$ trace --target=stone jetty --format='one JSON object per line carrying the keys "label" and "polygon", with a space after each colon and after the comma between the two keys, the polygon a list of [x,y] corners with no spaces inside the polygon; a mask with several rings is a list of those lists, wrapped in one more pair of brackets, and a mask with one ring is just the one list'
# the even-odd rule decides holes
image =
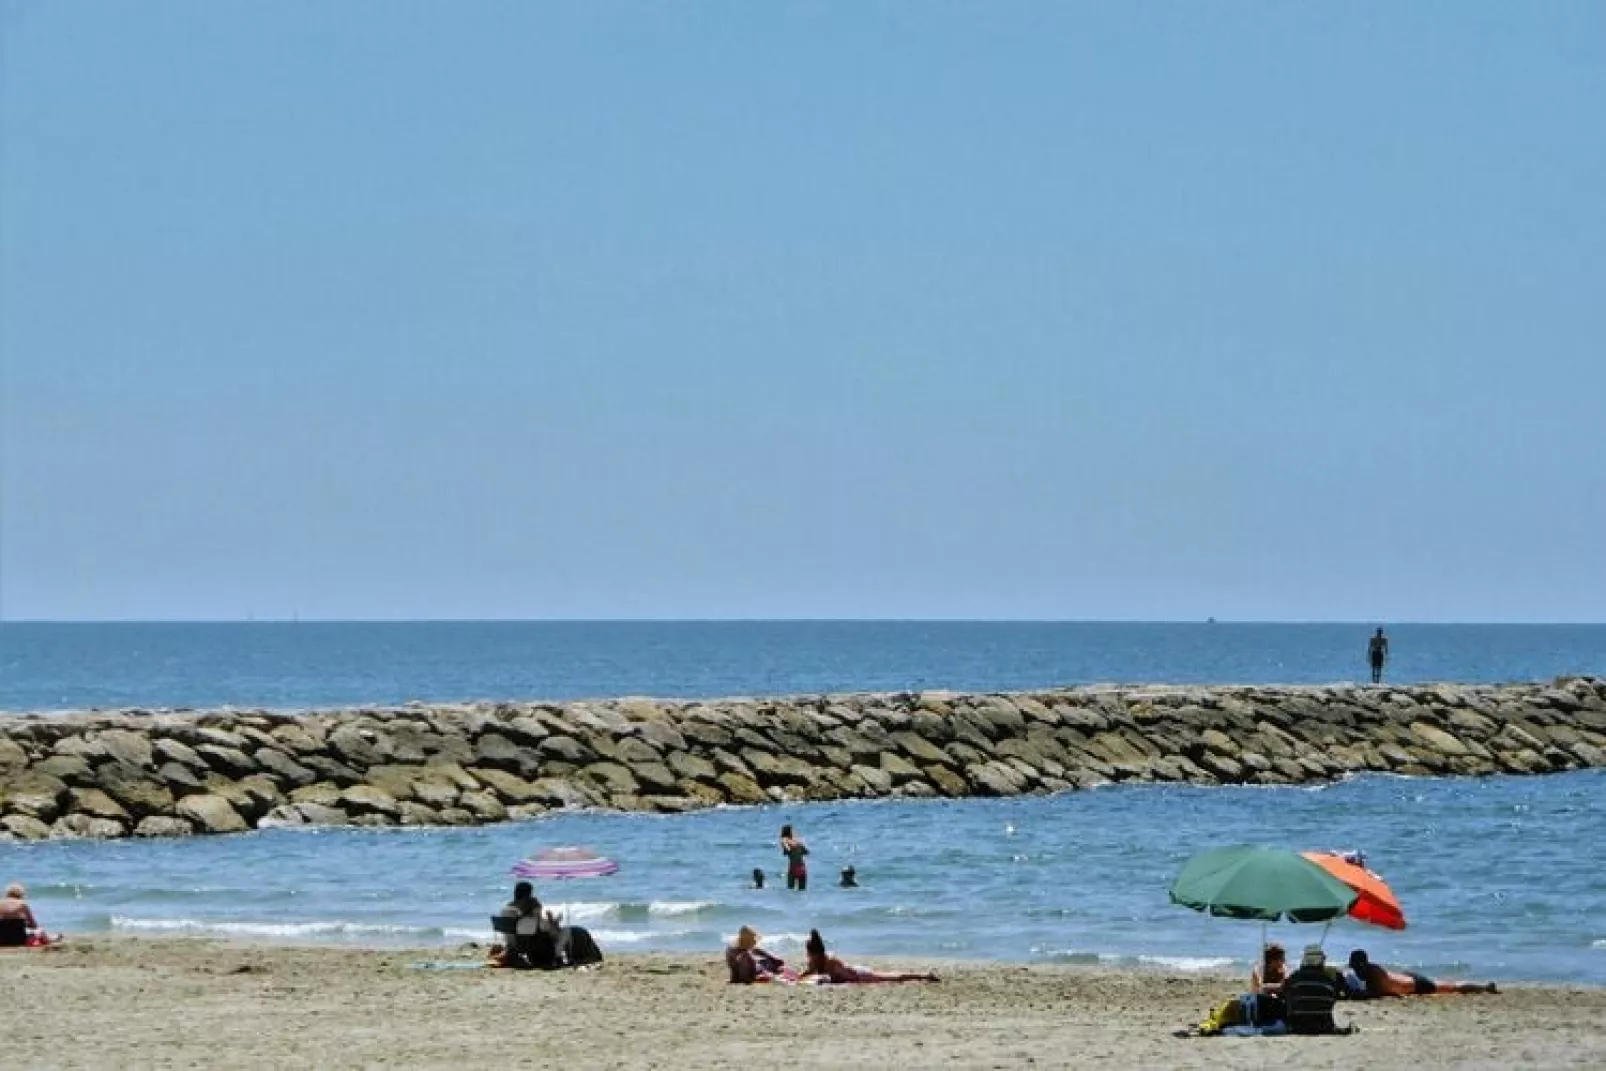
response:
{"label": "stone jetty", "polygon": [[181,836],[291,825],[468,825],[534,817],[552,810],[585,807],[672,812],[719,805],[850,798],[1002,796],[1069,791],[1109,782],[1292,783],[1328,781],[1359,772],[1431,775],[1535,774],[1606,765],[1606,679],[1579,677],[1513,685],[1095,687],[1013,694],[900,693],[681,701],[498,702],[435,704],[293,713],[241,710],[0,715],[0,840]]}

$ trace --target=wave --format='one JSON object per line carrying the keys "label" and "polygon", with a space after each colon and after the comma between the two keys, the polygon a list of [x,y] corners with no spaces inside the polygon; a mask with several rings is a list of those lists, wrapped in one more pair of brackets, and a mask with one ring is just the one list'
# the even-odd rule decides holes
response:
{"label": "wave", "polygon": [[663,940],[690,935],[697,931],[686,930],[642,931],[600,929],[591,929],[590,933],[597,943],[605,948],[611,945],[627,944]]}
{"label": "wave", "polygon": [[550,910],[565,913],[567,918],[581,922],[600,919],[641,920],[652,918],[674,918],[712,916],[739,910],[732,905],[706,900],[678,901],[671,900],[642,902],[620,901],[574,901],[550,900],[547,905]]}
{"label": "wave", "polygon": [[110,916],[106,927],[115,932],[182,934],[203,936],[244,937],[277,939],[322,938],[413,940],[437,941],[445,939],[481,940],[487,938],[489,932],[484,929],[353,922],[344,920],[276,922],[204,920],[185,918],[136,918],[125,916]]}
{"label": "wave", "polygon": [[1142,954],[1133,955],[1036,948],[1033,953],[1051,962],[1064,964],[1129,968],[1138,967],[1194,972],[1220,970],[1236,966],[1239,962],[1229,957],[1156,955]]}

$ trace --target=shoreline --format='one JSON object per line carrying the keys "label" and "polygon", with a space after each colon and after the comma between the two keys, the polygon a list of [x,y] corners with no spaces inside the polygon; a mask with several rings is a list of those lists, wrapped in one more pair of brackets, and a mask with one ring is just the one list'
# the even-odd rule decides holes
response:
{"label": "shoreline", "polygon": [[19,1066],[104,1067],[112,1051],[125,1063],[226,1067],[399,1065],[428,1068],[464,1065],[748,1068],[784,1052],[788,1063],[809,1066],[1053,1066],[1100,1059],[1122,1066],[1204,1067],[1290,1060],[1315,1068],[1454,1066],[1598,1066],[1606,1060],[1606,987],[1515,985],[1496,996],[1442,997],[1340,1004],[1339,1019],[1359,1025],[1358,1035],[1336,1038],[1177,1039],[1170,1035],[1240,989],[1244,980],[1226,973],[910,958],[874,959],[880,965],[937,969],[943,980],[935,984],[823,987],[729,986],[718,949],[704,955],[637,953],[611,956],[599,971],[551,973],[477,969],[413,969],[423,960],[474,961],[467,950],[322,948],[206,938],[97,936],[74,939],[57,951],[0,953],[0,973],[12,995],[6,1054]]}

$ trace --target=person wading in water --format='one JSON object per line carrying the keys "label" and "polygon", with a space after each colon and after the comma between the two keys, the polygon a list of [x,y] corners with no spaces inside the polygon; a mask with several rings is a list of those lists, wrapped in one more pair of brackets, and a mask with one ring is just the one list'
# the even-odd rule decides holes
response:
{"label": "person wading in water", "polygon": [[787,886],[789,890],[805,891],[807,886],[807,868],[805,860],[808,850],[806,843],[794,834],[793,828],[789,823],[781,827],[779,844],[781,850],[788,860],[787,873]]}

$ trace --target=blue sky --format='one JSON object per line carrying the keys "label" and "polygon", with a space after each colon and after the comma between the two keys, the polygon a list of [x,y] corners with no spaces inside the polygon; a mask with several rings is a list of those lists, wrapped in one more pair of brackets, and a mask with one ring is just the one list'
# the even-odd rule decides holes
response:
{"label": "blue sky", "polygon": [[890,617],[1606,620],[1606,6],[1593,3],[607,3],[0,3],[0,612],[7,618]]}

